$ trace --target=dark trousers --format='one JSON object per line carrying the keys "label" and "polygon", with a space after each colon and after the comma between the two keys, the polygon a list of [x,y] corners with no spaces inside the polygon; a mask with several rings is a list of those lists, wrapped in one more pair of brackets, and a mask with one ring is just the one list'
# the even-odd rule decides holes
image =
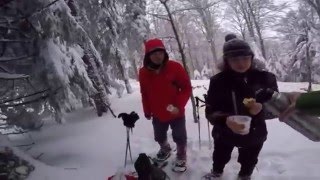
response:
{"label": "dark trousers", "polygon": [[154,137],[156,142],[157,142],[160,144],[162,144],[167,141],[167,132],[170,126],[172,130],[173,141],[178,145],[185,146],[187,141],[187,135],[186,130],[185,117],[182,117],[165,123],[160,121],[156,119],[153,119]]}
{"label": "dark trousers", "polygon": [[[242,147],[238,148],[239,155],[238,157],[238,161],[241,165],[241,168],[239,174],[241,176],[251,175],[253,172],[256,165],[258,161],[258,156],[263,146],[263,143],[255,146],[247,147]],[[225,166],[229,161],[231,158],[231,154],[235,146],[221,142],[221,140],[218,140],[214,142],[213,163],[213,169],[215,172],[222,173]]]}

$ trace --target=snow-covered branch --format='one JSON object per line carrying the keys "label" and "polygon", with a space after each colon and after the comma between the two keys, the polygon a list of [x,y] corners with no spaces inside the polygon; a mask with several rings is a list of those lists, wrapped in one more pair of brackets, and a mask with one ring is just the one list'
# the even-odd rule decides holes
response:
{"label": "snow-covered branch", "polygon": [[19,79],[27,78],[30,76],[23,74],[13,74],[2,72],[0,72],[0,79],[10,80]]}
{"label": "snow-covered branch", "polygon": [[32,58],[36,56],[21,56],[19,57],[0,57],[0,62],[17,61],[20,60],[27,60]]}

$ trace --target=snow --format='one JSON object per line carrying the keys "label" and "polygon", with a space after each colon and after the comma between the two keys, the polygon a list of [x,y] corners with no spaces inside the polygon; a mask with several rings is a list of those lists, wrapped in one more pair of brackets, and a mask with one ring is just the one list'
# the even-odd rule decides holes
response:
{"label": "snow", "polygon": [[[36,170],[30,175],[29,180],[68,180],[72,179],[83,180],[102,180],[114,174],[119,170],[123,170],[124,164],[126,141],[126,130],[122,123],[122,120],[114,118],[109,114],[102,117],[96,117],[94,109],[83,109],[66,115],[67,122],[63,125],[54,124],[50,121],[46,122],[41,131],[31,132],[30,137],[26,135],[10,135],[8,144],[16,145],[27,144],[33,141],[36,143],[29,151],[24,148],[14,150],[29,161],[36,166]],[[283,180],[313,180],[320,179],[320,172],[318,168],[320,165],[320,147],[318,143],[309,140],[298,133],[285,124],[276,119],[267,121],[269,136],[260,155],[260,159],[254,174],[254,180],[268,180],[272,179]],[[182,174],[178,174],[171,172],[169,165],[164,169],[173,180],[196,180],[210,170],[212,163],[211,159],[212,151],[209,143],[208,136],[207,123],[204,116],[204,109],[200,108],[201,136],[202,144],[199,150],[198,131],[198,125],[193,122],[191,102],[189,101],[186,109],[188,140],[188,170]],[[155,155],[158,149],[158,145],[153,140],[152,122],[144,119],[142,109],[139,87],[139,83],[131,81],[134,92],[131,94],[125,94],[120,99],[115,95],[110,98],[112,103],[111,107],[116,113],[136,111],[140,116],[140,120],[138,120],[131,136],[131,146],[133,158],[136,159],[139,153],[144,152],[150,155]],[[240,166],[237,162],[237,151],[234,150],[231,160],[225,169],[224,180],[231,180],[235,178]],[[280,91],[302,91],[307,87],[307,83],[285,83],[279,82]],[[206,93],[209,82],[208,80],[197,80],[193,82],[195,95],[203,99],[202,95]],[[34,160],[30,157],[35,157],[44,152],[39,161]],[[127,171],[134,170],[133,166],[130,162],[126,169]],[[171,132],[170,130],[168,135],[170,143],[175,147],[171,137]],[[320,89],[320,85],[314,85],[315,89]],[[1,138],[1,145],[5,144]]]}

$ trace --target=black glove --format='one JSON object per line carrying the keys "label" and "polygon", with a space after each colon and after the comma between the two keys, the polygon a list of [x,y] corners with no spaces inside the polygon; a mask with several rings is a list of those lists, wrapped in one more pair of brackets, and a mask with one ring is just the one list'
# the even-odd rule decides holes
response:
{"label": "black glove", "polygon": [[152,116],[150,115],[145,114],[145,118],[148,120],[151,120],[152,118]]}
{"label": "black glove", "polygon": [[274,92],[274,90],[269,88],[265,88],[267,89],[260,89],[257,91],[256,91],[255,95],[256,93],[256,101],[262,103],[264,103],[270,100],[271,99]]}
{"label": "black glove", "polygon": [[130,114],[124,113],[120,113],[118,116],[118,118],[122,118],[123,120],[124,127],[125,126],[129,128],[133,128],[135,124],[135,123],[139,118],[138,114],[136,112],[132,111]]}

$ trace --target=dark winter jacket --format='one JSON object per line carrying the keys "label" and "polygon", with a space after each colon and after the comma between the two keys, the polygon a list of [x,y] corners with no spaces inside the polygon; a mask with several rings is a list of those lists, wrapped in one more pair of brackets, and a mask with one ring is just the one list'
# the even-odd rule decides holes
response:
{"label": "dark winter jacket", "polygon": [[[214,127],[212,133],[213,137],[216,139],[220,139],[225,142],[240,147],[250,146],[262,143],[266,140],[267,134],[267,130],[265,120],[265,112],[264,108],[260,113],[254,116],[250,115],[248,110],[243,103],[244,98],[256,98],[256,92],[262,88],[270,88],[278,92],[278,89],[275,75],[271,73],[254,69],[250,69],[247,73],[237,73],[231,70],[226,70],[216,75],[211,78],[207,98],[206,117]],[[234,92],[236,97],[236,104],[238,112],[238,115],[247,115],[252,117],[250,132],[248,135],[241,135],[233,133],[226,125],[226,118],[231,115],[235,115],[235,112],[232,97],[232,92]],[[264,103],[263,100],[258,98],[256,102]]]}

